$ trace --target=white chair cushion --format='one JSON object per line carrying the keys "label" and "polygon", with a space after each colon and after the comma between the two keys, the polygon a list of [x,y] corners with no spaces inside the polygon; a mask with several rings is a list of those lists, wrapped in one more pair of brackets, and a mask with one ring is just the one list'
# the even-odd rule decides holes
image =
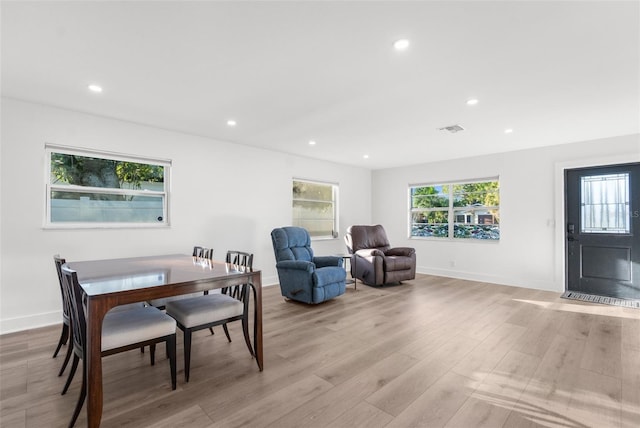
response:
{"label": "white chair cushion", "polygon": [[109,313],[111,313],[128,310],[133,309],[139,309],[145,307],[144,303],[142,302],[137,302],[139,303],[134,303],[116,306],[109,311]]}
{"label": "white chair cushion", "polygon": [[156,307],[166,307],[168,302],[178,300],[182,300],[204,295],[201,293],[192,293],[188,294],[175,296],[164,298],[154,299],[149,301],[149,305]]}
{"label": "white chair cushion", "polygon": [[102,351],[104,351],[173,334],[175,334],[176,328],[176,321],[156,308],[150,307],[142,307],[140,308],[113,312],[113,311],[108,312],[103,321],[102,336]]}
{"label": "white chair cushion", "polygon": [[224,294],[215,294],[211,295],[205,295],[192,298],[168,302],[166,306],[166,312],[178,321],[182,325],[187,328],[190,328],[233,317],[242,315],[244,310],[244,304],[236,299]]}

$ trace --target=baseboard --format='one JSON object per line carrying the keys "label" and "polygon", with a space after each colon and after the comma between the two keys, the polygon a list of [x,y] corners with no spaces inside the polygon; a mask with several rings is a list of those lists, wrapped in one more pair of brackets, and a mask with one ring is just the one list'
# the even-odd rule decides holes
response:
{"label": "baseboard", "polygon": [[454,270],[421,267],[417,267],[416,272],[423,274],[439,276],[474,281],[491,283],[495,284],[527,288],[547,291],[560,292],[564,292],[564,284],[555,284],[552,280],[548,281],[533,280],[529,278],[513,278],[496,275],[491,275]]}
{"label": "baseboard", "polygon": [[43,313],[26,316],[0,320],[0,335],[31,329],[43,327],[62,323],[62,310],[44,313]]}
{"label": "baseboard", "polygon": [[276,274],[272,276],[262,278],[262,283],[263,287],[266,286],[270,286],[277,285],[279,284],[279,280]]}

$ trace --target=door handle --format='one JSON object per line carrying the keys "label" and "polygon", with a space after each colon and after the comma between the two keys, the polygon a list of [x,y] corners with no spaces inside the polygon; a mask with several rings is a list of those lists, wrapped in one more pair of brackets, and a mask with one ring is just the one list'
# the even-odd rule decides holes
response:
{"label": "door handle", "polygon": [[567,241],[572,242],[577,242],[580,241],[572,236],[568,236],[567,239]]}

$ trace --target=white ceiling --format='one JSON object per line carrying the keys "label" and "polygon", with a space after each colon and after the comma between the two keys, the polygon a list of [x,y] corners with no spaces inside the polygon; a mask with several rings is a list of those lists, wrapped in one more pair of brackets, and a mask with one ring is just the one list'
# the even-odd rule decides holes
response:
{"label": "white ceiling", "polygon": [[[1,1],[2,95],[237,143],[375,169],[636,133],[640,132],[640,10],[639,1],[495,1],[360,1],[110,2],[80,1],[11,2]],[[405,52],[395,52],[391,45],[398,38],[409,38],[412,46]],[[453,134],[437,129],[459,123],[466,131]],[[104,87],[102,95],[87,91],[90,82]],[[229,117],[238,120],[235,129],[225,125]],[[480,99],[475,107],[465,104],[470,97]]]}

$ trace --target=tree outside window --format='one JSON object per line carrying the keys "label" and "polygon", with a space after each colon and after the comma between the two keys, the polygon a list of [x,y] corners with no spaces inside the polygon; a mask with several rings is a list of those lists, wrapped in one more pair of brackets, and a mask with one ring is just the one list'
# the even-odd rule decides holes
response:
{"label": "tree outside window", "polygon": [[419,237],[491,240],[500,240],[499,182],[496,180],[459,183],[414,186],[410,186],[410,212],[411,220],[410,237]]}
{"label": "tree outside window", "polygon": [[129,224],[136,225],[168,225],[167,212],[168,198],[167,185],[170,161],[132,158],[77,149],[59,148],[50,145],[47,150],[49,157],[49,179],[47,197],[47,224],[51,226],[80,227],[84,225],[115,227]]}

